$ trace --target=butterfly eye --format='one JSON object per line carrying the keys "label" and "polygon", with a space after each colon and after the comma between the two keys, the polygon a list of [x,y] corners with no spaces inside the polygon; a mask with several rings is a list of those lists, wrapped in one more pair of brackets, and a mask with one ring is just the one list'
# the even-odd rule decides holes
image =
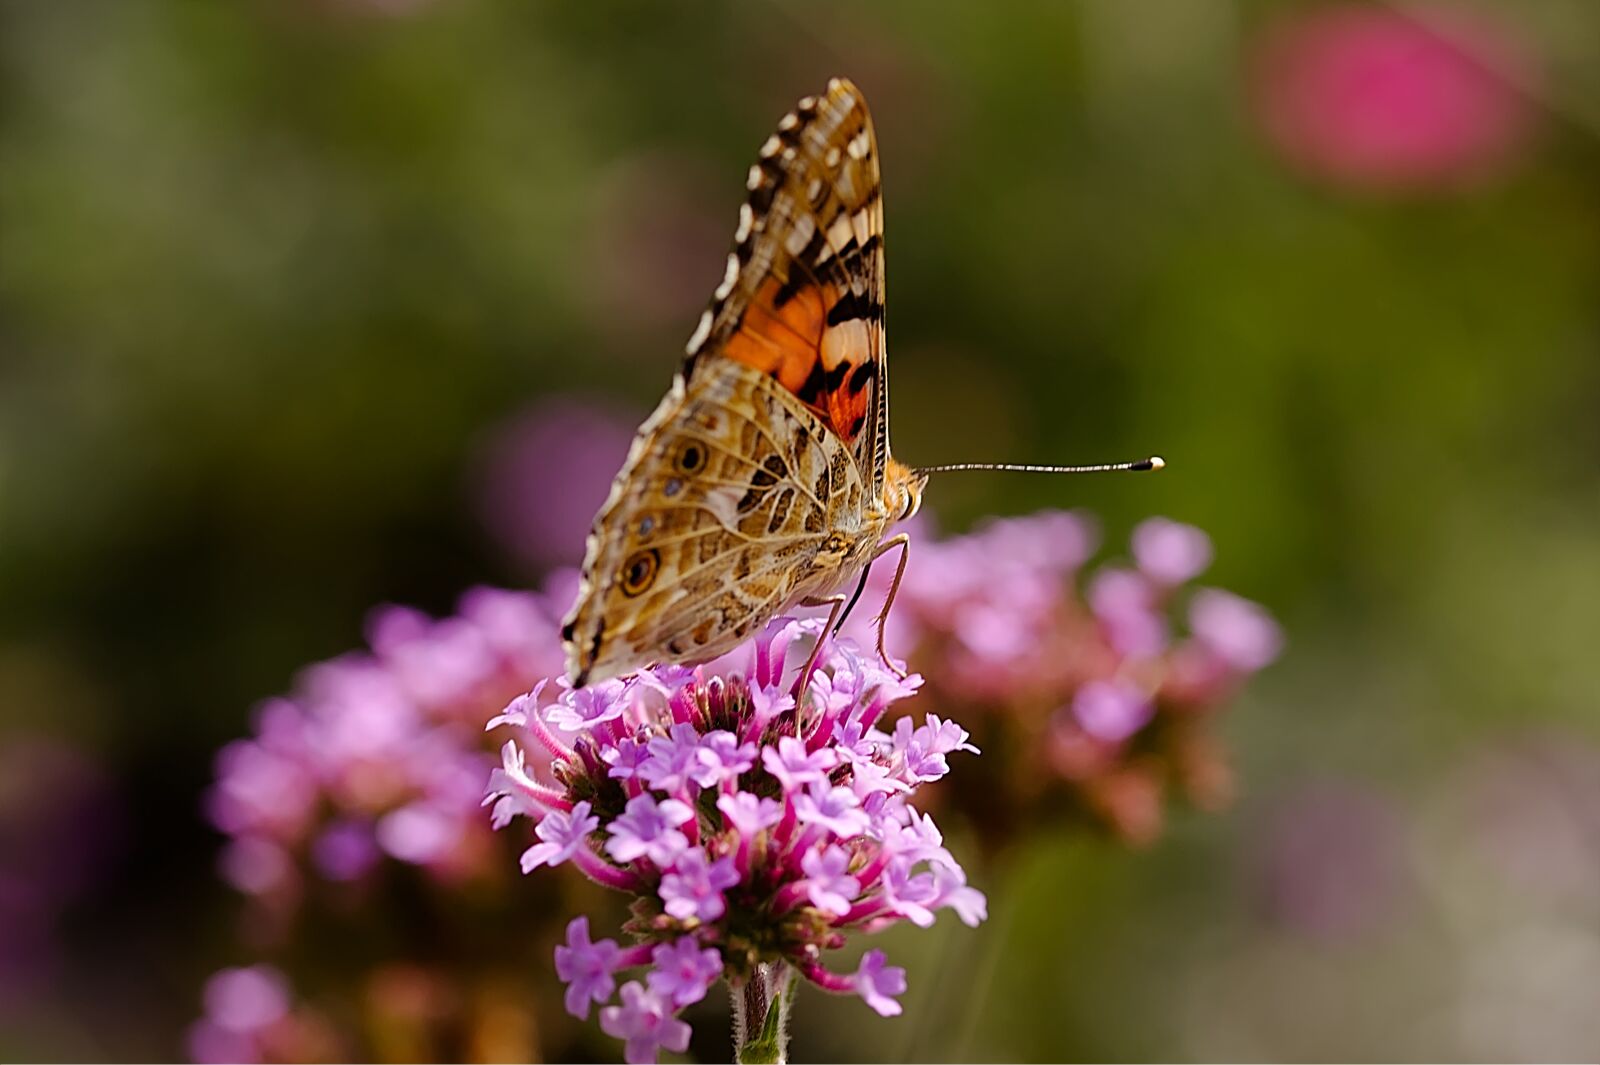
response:
{"label": "butterfly eye", "polygon": [[898,520],[905,521],[915,516],[920,509],[921,497],[921,489],[908,487],[902,489],[905,499],[903,508]]}
{"label": "butterfly eye", "polygon": [[655,548],[637,552],[627,560],[622,577],[622,590],[628,597],[636,596],[647,590],[653,584],[659,565],[659,553]]}
{"label": "butterfly eye", "polygon": [[708,458],[706,448],[698,442],[691,441],[684,444],[678,451],[674,460],[674,466],[680,472],[687,474],[693,474],[705,467]]}

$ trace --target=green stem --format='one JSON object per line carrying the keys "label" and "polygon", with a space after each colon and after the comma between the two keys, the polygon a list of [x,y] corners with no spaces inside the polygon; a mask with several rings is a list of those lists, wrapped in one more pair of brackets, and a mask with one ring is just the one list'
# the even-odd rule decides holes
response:
{"label": "green stem", "polygon": [[735,1061],[743,1065],[783,1065],[787,1062],[788,1016],[795,989],[791,968],[781,962],[758,965],[744,985],[731,990],[735,1025],[734,1038]]}

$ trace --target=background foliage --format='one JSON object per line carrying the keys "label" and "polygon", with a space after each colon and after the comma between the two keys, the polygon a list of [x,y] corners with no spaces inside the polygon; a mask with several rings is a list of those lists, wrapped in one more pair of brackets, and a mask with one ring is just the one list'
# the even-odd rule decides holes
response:
{"label": "background foliage", "polygon": [[1140,853],[1066,833],[1034,839],[993,875],[994,923],[896,947],[913,972],[907,1018],[830,1033],[833,1003],[803,1003],[796,1057],[1532,1058],[1582,1055],[1600,1036],[1590,999],[1600,971],[1599,659],[1592,649],[1600,591],[1600,313],[1600,10],[1579,0],[1504,0],[1367,9],[1414,28],[1471,16],[1470,51],[1497,118],[1455,97],[1444,125],[1502,122],[1503,134],[1398,170],[1342,165],[1336,118],[1294,111],[1293,129],[1331,123],[1332,149],[1310,153],[1271,118],[1305,64],[1270,62],[1285,27],[1314,25],[1322,5],[1241,0],[1085,0],[1054,4],[514,3],[491,0],[82,0],[76,4],[0,0],[0,890],[0,1052],[9,1057],[166,1057],[178,1052],[206,972],[238,960],[237,899],[214,875],[217,840],[199,812],[214,753],[300,665],[359,644],[365,611],[386,600],[444,612],[471,583],[528,586],[573,546],[527,551],[504,535],[495,449],[517,417],[552,397],[573,397],[631,420],[652,406],[719,270],[752,151],[796,97],[848,73],[872,99],[883,150],[892,284],[896,449],[910,461],[1091,461],[1164,453],[1173,468],[1159,479],[948,478],[929,492],[942,526],[1069,503],[1099,512],[1112,542],[1153,512],[1201,525],[1218,546],[1213,580],[1269,605],[1289,632],[1289,651],[1229,719],[1243,795],[1226,815],[1180,818],[1158,848]]}

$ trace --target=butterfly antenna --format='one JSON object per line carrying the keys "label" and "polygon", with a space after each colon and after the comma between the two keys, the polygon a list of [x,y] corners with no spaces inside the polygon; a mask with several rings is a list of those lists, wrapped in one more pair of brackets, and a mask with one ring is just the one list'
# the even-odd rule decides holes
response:
{"label": "butterfly antenna", "polygon": [[1152,456],[1140,461],[1108,464],[1073,466],[1033,465],[1001,463],[960,463],[916,468],[915,473],[926,474],[968,470],[1006,471],[1052,473],[1085,473],[1127,471],[1154,471],[1163,469],[1166,464],[1160,456]]}

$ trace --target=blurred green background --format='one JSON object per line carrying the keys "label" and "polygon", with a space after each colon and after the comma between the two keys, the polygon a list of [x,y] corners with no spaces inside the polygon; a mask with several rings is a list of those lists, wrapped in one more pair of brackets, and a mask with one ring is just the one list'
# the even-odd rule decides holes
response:
{"label": "blurred green background", "polygon": [[[1600,1046],[1600,653],[1600,7],[1583,0],[1360,6],[1379,30],[1341,46],[1380,53],[1359,106],[1317,97],[1315,40],[1331,7],[1257,0],[1082,0],[1047,3],[514,3],[509,0],[0,0],[0,928],[0,1057],[149,1059],[177,1055],[206,973],[241,957],[200,801],[214,754],[301,665],[360,644],[365,611],[385,600],[442,612],[472,583],[530,586],[546,564],[495,535],[483,469],[497,432],[552,396],[601,405],[628,423],[652,408],[721,269],[752,152],[797,97],[848,74],[872,101],[884,160],[898,453],[908,461],[1099,461],[1163,453],[1172,468],[1158,479],[948,478],[928,493],[942,526],[1065,504],[1099,512],[1111,541],[1157,512],[1202,526],[1218,546],[1212,580],[1270,606],[1286,627],[1289,651],[1227,720],[1243,795],[1225,815],[1180,817],[1163,843],[1143,854],[1067,836],[1040,838],[992,883],[989,925],[898,936],[892,949],[913,971],[906,1017],[867,1024],[858,1003],[802,1002],[796,1058],[1563,1058]],[[1461,45],[1464,67],[1406,49],[1420,27]]]}

